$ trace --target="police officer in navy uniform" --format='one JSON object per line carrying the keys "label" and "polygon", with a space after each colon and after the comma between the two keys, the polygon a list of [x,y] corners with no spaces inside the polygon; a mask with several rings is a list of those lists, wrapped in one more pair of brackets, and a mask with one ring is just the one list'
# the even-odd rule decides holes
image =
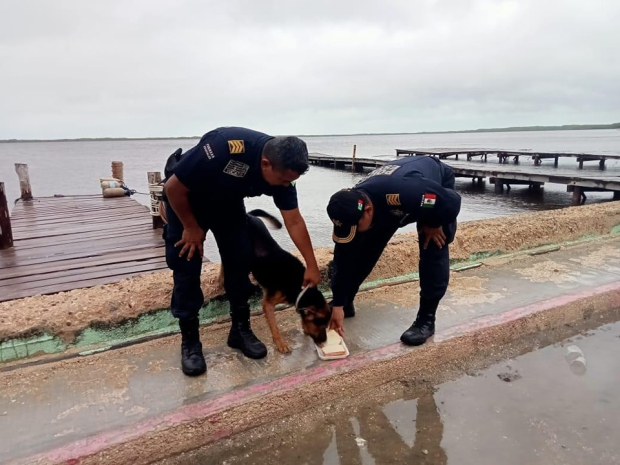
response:
{"label": "police officer in navy uniform", "polygon": [[228,127],[216,129],[205,134],[197,145],[188,151],[176,163],[168,161],[164,193],[166,204],[167,224],[164,232],[167,264],[172,271],[174,284],[171,302],[171,312],[179,321],[182,337],[182,370],[191,377],[206,372],[206,365],[199,336],[198,312],[205,301],[200,283],[204,242],[207,231],[212,230],[220,253],[224,274],[224,287],[229,301],[232,324],[228,338],[228,346],[241,350],[246,357],[258,359],[266,356],[267,349],[251,330],[248,299],[253,290],[249,277],[252,253],[247,230],[244,198],[263,195],[272,196],[275,204],[281,212],[286,227],[292,239],[304,258],[307,266],[303,284],[318,285],[320,275],[307,229],[298,207],[295,182],[308,168],[308,154],[306,144],[297,137],[275,137],[245,128]]}
{"label": "police officer in navy uniform", "polygon": [[343,318],[355,316],[353,301],[360,286],[373,269],[389,240],[400,227],[416,222],[419,238],[420,259],[419,263],[420,303],[416,321],[401,335],[401,341],[408,345],[421,345],[434,334],[436,309],[446,291],[449,281],[449,244],[453,241],[456,230],[456,219],[460,210],[461,198],[455,191],[455,178],[453,170],[447,165],[432,157],[414,156],[391,162],[377,169],[352,189],[341,190],[332,196],[327,207],[328,215],[334,224],[333,237],[335,244],[332,275],[333,311],[331,327],[343,335]]}

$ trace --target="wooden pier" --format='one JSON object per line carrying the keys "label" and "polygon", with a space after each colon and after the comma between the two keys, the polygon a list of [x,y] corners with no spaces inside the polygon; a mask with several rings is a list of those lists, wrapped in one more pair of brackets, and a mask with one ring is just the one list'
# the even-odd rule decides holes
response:
{"label": "wooden pier", "polygon": [[[613,192],[613,199],[620,200],[620,177],[614,176],[606,176],[602,173],[596,174],[577,172],[572,173],[568,170],[550,169],[539,166],[521,166],[501,164],[491,164],[449,160],[442,160],[453,168],[456,176],[470,178],[474,181],[482,182],[485,178],[494,184],[496,191],[502,191],[506,187],[523,184],[535,188],[539,188],[546,183],[562,184],[567,186],[567,191],[573,193],[573,205],[579,205],[585,198],[584,193],[588,191],[608,191]],[[310,163],[315,165],[360,172],[381,166],[393,159],[379,158],[349,158],[332,156],[313,152],[309,157]]]}
{"label": "wooden pier", "polygon": [[[151,195],[151,209],[126,196],[107,198],[101,195],[33,197],[26,165],[16,164],[16,171],[20,179],[21,197],[17,201],[10,216],[4,186],[0,181],[0,302],[41,294],[51,294],[74,289],[112,283],[132,276],[167,269],[164,245],[158,208],[153,210],[157,203],[157,186],[151,183],[161,178],[152,173],[147,173]],[[122,180],[122,162],[112,162],[113,174]]]}
{"label": "wooden pier", "polygon": [[574,158],[578,163],[581,170],[585,162],[590,162],[597,161],[601,170],[605,170],[605,164],[607,160],[620,160],[620,154],[594,154],[563,152],[516,151],[497,149],[447,148],[417,148],[413,149],[396,149],[396,156],[427,155],[435,156],[444,159],[453,157],[458,160],[460,156],[465,156],[468,162],[474,158],[480,157],[483,161],[487,161],[488,156],[496,156],[500,163],[509,163],[511,159],[518,165],[521,157],[530,157],[533,161],[535,165],[541,165],[543,160],[553,160],[555,168],[558,166],[559,158]]}
{"label": "wooden pier", "polygon": [[351,158],[335,156],[318,153],[309,153],[309,163],[315,165],[340,169],[347,169],[358,172],[363,172],[364,169],[371,168],[373,169],[383,165],[387,161],[377,158]]}
{"label": "wooden pier", "polygon": [[39,294],[48,294],[115,282],[131,276],[166,269],[162,229],[154,230],[148,208],[128,197],[104,198],[100,195],[38,198],[28,201],[20,201],[15,205],[11,218],[14,247],[0,251],[0,302]]}

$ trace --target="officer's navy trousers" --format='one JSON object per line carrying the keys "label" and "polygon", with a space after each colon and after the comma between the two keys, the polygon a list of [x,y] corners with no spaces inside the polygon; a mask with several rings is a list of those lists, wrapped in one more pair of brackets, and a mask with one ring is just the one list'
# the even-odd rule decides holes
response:
{"label": "officer's navy trousers", "polygon": [[[237,201],[228,201],[225,205],[193,210],[198,223],[205,232],[212,231],[216,241],[224,268],[224,287],[233,313],[236,308],[246,305],[252,289],[249,277],[251,265],[251,247],[247,227],[247,219],[243,199]],[[171,310],[174,317],[182,319],[195,317],[204,303],[204,297],[201,287],[202,258],[196,254],[188,262],[187,255],[178,257],[182,246],[174,246],[182,238],[183,226],[179,219],[168,203],[166,203],[168,224],[164,228],[164,237],[166,248],[166,260],[169,267],[173,272],[173,289],[171,301]]]}

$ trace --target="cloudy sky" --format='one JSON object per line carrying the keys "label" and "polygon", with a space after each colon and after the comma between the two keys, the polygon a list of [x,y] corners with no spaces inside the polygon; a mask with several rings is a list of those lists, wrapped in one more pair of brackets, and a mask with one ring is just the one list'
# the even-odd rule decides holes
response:
{"label": "cloudy sky", "polygon": [[473,129],[481,127],[620,122],[620,0],[406,0],[402,1],[336,0],[147,0],[0,0],[0,138],[130,137],[198,135],[220,125],[242,125],[275,134],[319,134]]}

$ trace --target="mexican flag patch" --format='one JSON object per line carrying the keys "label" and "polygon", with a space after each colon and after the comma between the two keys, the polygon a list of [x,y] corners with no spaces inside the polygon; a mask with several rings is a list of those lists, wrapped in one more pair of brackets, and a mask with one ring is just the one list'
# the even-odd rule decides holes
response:
{"label": "mexican flag patch", "polygon": [[421,207],[426,208],[432,208],[435,206],[436,200],[436,195],[434,194],[426,193],[428,194],[424,194],[422,198]]}

